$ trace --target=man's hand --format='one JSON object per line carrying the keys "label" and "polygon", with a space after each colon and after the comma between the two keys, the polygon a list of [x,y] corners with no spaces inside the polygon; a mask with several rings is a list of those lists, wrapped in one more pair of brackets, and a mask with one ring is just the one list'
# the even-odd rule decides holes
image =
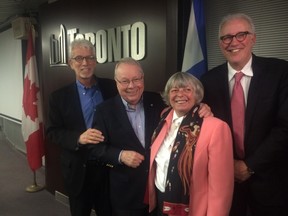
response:
{"label": "man's hand", "polygon": [[213,116],[213,112],[212,114],[211,109],[207,104],[203,103],[201,103],[200,106],[200,108],[198,112],[200,117],[204,117],[204,118],[206,117]]}
{"label": "man's hand", "polygon": [[79,140],[78,142],[83,145],[88,144],[97,144],[103,141],[104,141],[104,135],[103,137],[102,132],[96,129],[94,129],[90,128],[85,131],[85,132],[80,135]]}
{"label": "man's hand", "polygon": [[137,168],[142,162],[144,160],[144,156],[138,153],[138,152],[126,150],[123,150],[120,157],[120,161],[126,165],[133,168]]}
{"label": "man's hand", "polygon": [[244,161],[240,160],[234,160],[234,177],[236,182],[240,183],[245,181],[250,178],[251,175],[249,171],[247,166]]}

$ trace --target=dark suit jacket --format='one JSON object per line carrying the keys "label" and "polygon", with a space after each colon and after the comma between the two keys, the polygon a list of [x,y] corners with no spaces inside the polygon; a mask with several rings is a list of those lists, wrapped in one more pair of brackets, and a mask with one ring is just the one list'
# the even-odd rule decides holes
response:
{"label": "dark suit jacket", "polygon": [[[127,210],[143,208],[144,206],[143,201],[148,175],[150,152],[150,147],[152,134],[159,121],[161,112],[165,107],[162,99],[159,94],[150,92],[143,92],[143,101],[145,117],[145,149],[141,144],[134,131],[129,121],[125,107],[119,95],[97,106],[95,118],[95,127],[103,132],[105,140],[102,144],[103,147],[107,147],[101,160],[105,162],[110,168],[110,186],[112,206],[118,209]],[[133,150],[145,156],[145,159],[139,167],[135,168],[131,168],[118,162],[120,150]],[[96,148],[100,149],[101,145],[97,144]]]}
{"label": "dark suit jacket", "polygon": [[[287,158],[288,146],[288,62],[283,60],[259,57],[253,55],[252,64],[253,73],[248,94],[247,104],[245,118],[245,136],[244,140],[245,150],[245,162],[255,173],[248,181],[248,186],[252,196],[260,203],[265,204],[278,204],[287,202],[287,181],[287,168],[288,162]],[[204,101],[210,106],[215,116],[227,122],[232,129],[229,89],[228,84],[228,71],[227,64],[225,63],[204,74],[201,80],[204,86],[205,92]]]}
{"label": "dark suit jacket", "polygon": [[[81,105],[78,93],[76,82],[51,93],[49,100],[49,116],[46,133],[48,138],[50,138],[53,143],[60,145],[61,149],[61,163],[65,186],[69,195],[77,195],[82,189],[85,176],[86,163],[87,161],[89,151],[86,145],[79,148],[78,143],[79,136],[86,130],[85,121],[82,112]],[[114,96],[117,94],[117,89],[114,80],[101,78],[97,78],[97,82],[102,93],[104,100]]]}

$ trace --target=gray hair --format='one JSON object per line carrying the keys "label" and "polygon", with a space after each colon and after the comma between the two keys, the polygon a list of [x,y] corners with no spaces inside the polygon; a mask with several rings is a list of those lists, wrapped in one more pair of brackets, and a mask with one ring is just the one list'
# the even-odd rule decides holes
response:
{"label": "gray hair", "polygon": [[116,76],[117,71],[118,67],[122,64],[126,64],[135,65],[139,67],[139,72],[144,75],[143,69],[140,63],[136,60],[130,57],[126,57],[121,59],[116,63],[114,72],[114,76]]}
{"label": "gray hair", "polygon": [[219,25],[218,35],[220,38],[221,34],[221,30],[224,24],[229,21],[235,19],[241,19],[247,21],[250,26],[250,29],[251,33],[255,33],[255,26],[253,21],[251,17],[243,13],[235,13],[233,14],[229,14],[223,17]]}
{"label": "gray hair", "polygon": [[202,83],[194,76],[186,72],[177,72],[171,76],[167,82],[164,91],[161,95],[165,103],[169,106],[171,105],[169,99],[169,93],[171,89],[175,87],[182,88],[189,86],[193,86],[192,87],[194,91],[194,95],[196,102],[196,104],[200,104],[204,96],[204,89]]}
{"label": "gray hair", "polygon": [[77,39],[73,41],[72,41],[70,45],[69,56],[69,58],[71,58],[73,53],[73,50],[77,47],[81,47],[86,48],[92,51],[93,55],[95,55],[96,51],[95,52],[95,47],[89,40],[83,39]]}

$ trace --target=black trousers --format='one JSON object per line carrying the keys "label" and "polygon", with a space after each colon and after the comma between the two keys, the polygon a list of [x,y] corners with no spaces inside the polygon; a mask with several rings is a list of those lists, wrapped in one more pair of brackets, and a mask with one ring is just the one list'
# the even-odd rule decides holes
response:
{"label": "black trousers", "polygon": [[149,216],[150,214],[148,212],[148,206],[142,209],[139,209],[127,210],[113,209],[113,211],[112,216]]}
{"label": "black trousers", "polygon": [[262,205],[258,203],[254,200],[252,198],[249,194],[248,187],[246,183],[235,183],[234,190],[233,200],[232,205],[229,216],[288,216],[288,205],[282,205],[272,206]]}
{"label": "black trousers", "polygon": [[72,216],[90,216],[92,210],[93,208],[98,216],[111,216],[111,208],[109,196],[108,183],[108,174],[107,170],[103,170],[103,167],[100,167],[96,164],[92,162],[87,164],[86,172],[85,181],[82,192],[77,196],[69,196],[70,210]]}
{"label": "black trousers", "polygon": [[157,199],[157,209],[156,207],[157,216],[167,216],[167,214],[164,214],[163,211],[164,195],[164,193],[157,189],[159,188],[155,187]]}

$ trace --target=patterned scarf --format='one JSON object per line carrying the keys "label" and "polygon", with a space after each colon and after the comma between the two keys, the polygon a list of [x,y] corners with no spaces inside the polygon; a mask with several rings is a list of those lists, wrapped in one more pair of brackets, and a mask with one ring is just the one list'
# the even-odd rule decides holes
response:
{"label": "patterned scarf", "polygon": [[[203,119],[198,116],[199,105],[192,108],[187,114],[184,118],[177,133],[175,141],[171,152],[170,159],[167,176],[166,185],[164,196],[163,213],[169,215],[185,216],[189,214],[189,199],[190,195],[189,193],[191,174],[192,176],[193,162],[194,154]],[[157,135],[161,129],[165,121],[166,117],[172,109],[169,109],[163,114],[158,127],[156,129],[152,139],[154,139]]]}

